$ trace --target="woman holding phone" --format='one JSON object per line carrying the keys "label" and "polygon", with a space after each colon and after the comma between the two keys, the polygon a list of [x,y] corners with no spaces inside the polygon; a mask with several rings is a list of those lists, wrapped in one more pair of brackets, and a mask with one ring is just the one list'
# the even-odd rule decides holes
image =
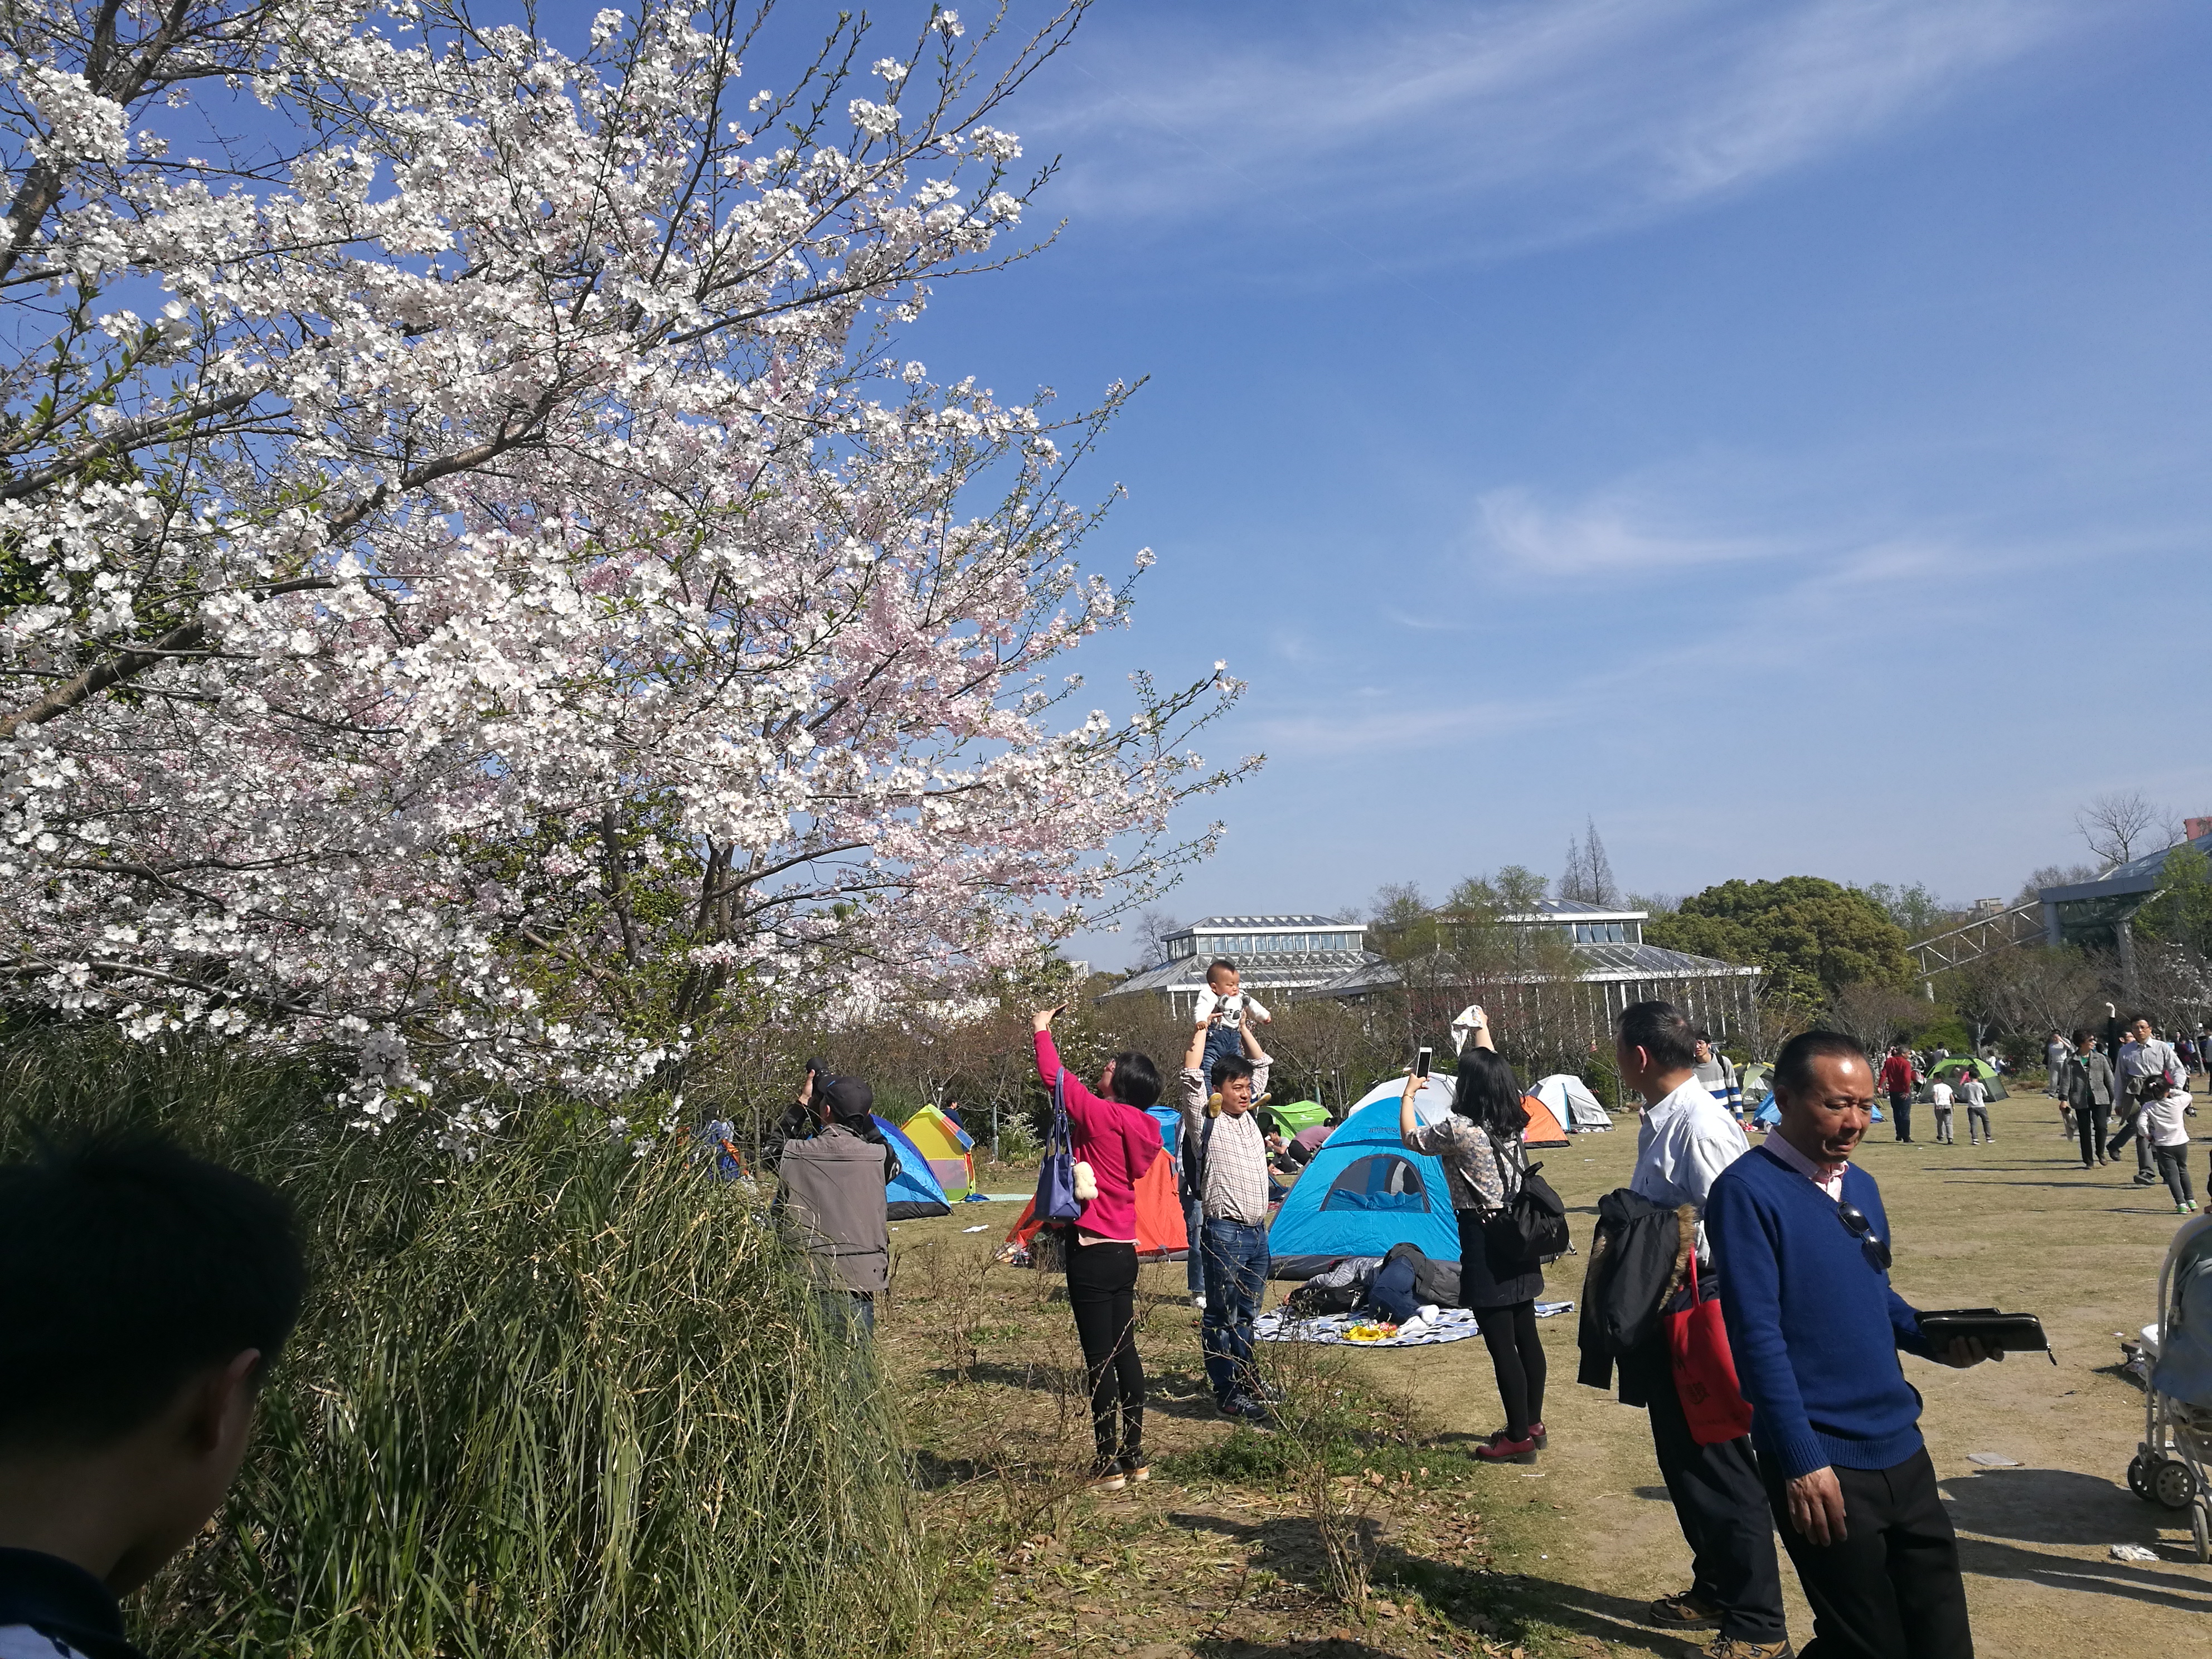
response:
{"label": "woman holding phone", "polygon": [[[1096,1095],[1072,1073],[1065,1074],[1064,1099],[1071,1127],[1073,1158],[1087,1169],[1095,1189],[1066,1232],[1066,1287],[1085,1359],[1091,1401],[1096,1456],[1091,1481],[1097,1490],[1114,1491],[1150,1477],[1141,1443],[1146,1382],[1134,1340],[1134,1293],[1138,1275],[1134,1185],[1164,1150],[1159,1126],[1146,1110],[1161,1095],[1157,1067],[1147,1056],[1130,1050],[1111,1057],[1102,1070]],[[1049,1028],[1061,1006],[1033,1014],[1034,1042],[1037,1073],[1049,1090],[1064,1073]],[[1086,1184],[1079,1171],[1076,1191],[1080,1198]]]}
{"label": "woman holding phone", "polygon": [[1401,1140],[1409,1150],[1436,1157],[1444,1164],[1457,1220],[1461,1250],[1461,1305],[1474,1312],[1492,1361],[1507,1425],[1476,1450],[1486,1461],[1533,1463],[1547,1442],[1541,1417],[1547,1370],[1534,1310],[1544,1287],[1540,1270],[1533,1268],[1502,1278],[1492,1273],[1486,1253],[1483,1223],[1506,1206],[1527,1164],[1522,1137],[1528,1121],[1522,1090],[1510,1065],[1496,1053],[1486,1018],[1478,1006],[1467,1011],[1474,1028],[1459,1058],[1453,1114],[1435,1125],[1419,1125],[1413,1103],[1426,1079],[1419,1071],[1408,1077],[1401,1105]]}

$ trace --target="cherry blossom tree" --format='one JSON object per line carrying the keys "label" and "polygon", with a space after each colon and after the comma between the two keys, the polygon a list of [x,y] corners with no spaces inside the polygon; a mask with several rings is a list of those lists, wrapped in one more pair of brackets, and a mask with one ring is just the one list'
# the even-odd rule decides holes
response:
{"label": "cherry blossom tree", "polygon": [[[1125,393],[1068,419],[929,374],[895,349],[938,280],[992,269],[1049,167],[1018,177],[1018,141],[988,121],[1079,21],[1079,0],[1024,38],[929,5],[896,43],[852,19],[794,59],[766,7],[603,10],[566,52],[524,12],[487,21],[459,0],[38,0],[9,6],[0,125],[12,191],[0,255],[8,316],[0,390],[0,964],[16,996],[149,1034],[191,1028],[351,1056],[351,1097],[374,1122],[455,1078],[613,1091],[676,1065],[723,1020],[761,1020],[845,987],[1005,969],[1089,919],[1152,894],[1219,830],[1176,839],[1171,810],[1255,763],[1208,770],[1187,743],[1239,690],[1220,665],[1170,690],[1138,676],[1121,714],[1069,704],[1082,683],[1047,665],[1128,611],[1134,577],[1085,574],[1074,556],[1097,519],[1063,489]],[[796,64],[773,88],[748,64]]]}

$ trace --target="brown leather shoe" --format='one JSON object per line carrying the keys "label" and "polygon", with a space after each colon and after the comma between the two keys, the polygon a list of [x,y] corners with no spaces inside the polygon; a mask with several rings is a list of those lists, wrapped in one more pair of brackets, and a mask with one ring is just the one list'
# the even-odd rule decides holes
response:
{"label": "brown leather shoe", "polygon": [[1705,1659],[1792,1659],[1793,1650],[1788,1640],[1771,1644],[1750,1643],[1736,1638],[1720,1637],[1705,1650]]}
{"label": "brown leather shoe", "polygon": [[1649,1613],[1651,1623],[1666,1628],[1680,1630],[1717,1628],[1720,1622],[1721,1609],[1689,1590],[1674,1595],[1660,1598],[1649,1604]]}

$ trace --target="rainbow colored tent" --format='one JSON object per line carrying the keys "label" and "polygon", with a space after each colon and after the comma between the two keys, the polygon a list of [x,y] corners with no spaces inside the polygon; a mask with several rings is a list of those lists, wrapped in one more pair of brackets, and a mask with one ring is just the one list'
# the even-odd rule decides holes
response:
{"label": "rainbow colored tent", "polygon": [[972,1139],[955,1122],[934,1105],[925,1105],[902,1126],[906,1138],[920,1150],[947,1199],[956,1203],[975,1188]]}

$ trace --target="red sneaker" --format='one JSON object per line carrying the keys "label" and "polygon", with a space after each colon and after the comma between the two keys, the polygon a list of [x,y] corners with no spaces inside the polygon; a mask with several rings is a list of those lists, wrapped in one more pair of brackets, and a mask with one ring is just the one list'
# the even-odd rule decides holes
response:
{"label": "red sneaker", "polygon": [[1537,1461],[1537,1444],[1534,1437],[1517,1441],[1501,1437],[1475,1448],[1475,1455],[1486,1462],[1533,1464]]}

